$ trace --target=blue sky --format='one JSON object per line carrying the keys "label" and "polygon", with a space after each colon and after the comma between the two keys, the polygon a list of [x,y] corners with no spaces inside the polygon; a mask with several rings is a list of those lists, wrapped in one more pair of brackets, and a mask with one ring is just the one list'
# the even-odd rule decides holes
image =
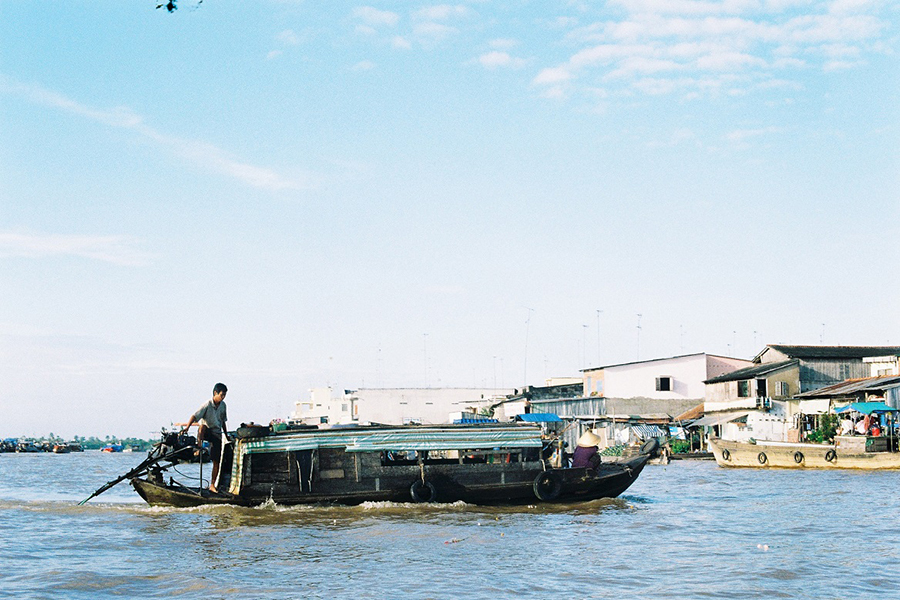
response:
{"label": "blue sky", "polygon": [[517,386],[603,364],[697,352],[752,357],[765,343],[900,344],[897,298],[898,180],[898,5],[881,0],[613,0],[605,2],[340,2],[282,1],[182,3],[176,14],[155,10],[155,2],[36,2],[0,2],[0,435],[150,434],[161,426],[186,419],[219,380],[228,383],[231,425],[286,416],[310,386]]}

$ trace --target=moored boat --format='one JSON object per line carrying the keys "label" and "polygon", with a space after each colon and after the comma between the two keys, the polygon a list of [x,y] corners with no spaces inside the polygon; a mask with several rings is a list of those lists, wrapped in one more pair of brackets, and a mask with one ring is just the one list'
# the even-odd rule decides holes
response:
{"label": "moored boat", "polygon": [[756,440],[752,442],[742,442],[712,438],[708,442],[718,465],[724,467],[751,467],[756,468],[775,467],[786,468],[855,469],[900,469],[900,454],[897,450],[896,439],[859,435],[861,436],[836,436],[833,444],[801,443]]}
{"label": "moored boat", "polygon": [[[321,429],[313,428],[272,432],[266,427],[239,428],[233,442],[224,446],[217,494],[200,487],[190,487],[164,476],[167,467],[156,461],[127,476],[137,493],[149,504],[185,507],[209,504],[257,505],[270,501],[283,505],[330,503],[357,504],[368,501],[418,502],[464,502],[474,504],[517,504],[543,502],[576,502],[620,496],[637,479],[655,447],[646,448],[628,457],[605,458],[590,467],[552,468],[546,459],[553,442],[542,438],[540,426],[525,424],[493,424],[487,425],[379,426]],[[169,456],[184,451],[171,443],[158,445],[150,455]]]}

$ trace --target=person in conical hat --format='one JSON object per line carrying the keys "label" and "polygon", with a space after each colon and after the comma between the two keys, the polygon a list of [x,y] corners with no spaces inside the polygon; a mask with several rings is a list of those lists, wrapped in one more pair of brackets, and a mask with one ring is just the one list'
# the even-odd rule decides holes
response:
{"label": "person in conical hat", "polygon": [[572,467],[594,467],[599,464],[598,447],[602,440],[592,430],[588,430],[579,437],[572,461]]}
{"label": "person in conical hat", "polygon": [[601,442],[600,437],[595,434],[592,430],[588,430],[578,439],[577,444],[578,447],[586,447],[584,448],[597,447]]}

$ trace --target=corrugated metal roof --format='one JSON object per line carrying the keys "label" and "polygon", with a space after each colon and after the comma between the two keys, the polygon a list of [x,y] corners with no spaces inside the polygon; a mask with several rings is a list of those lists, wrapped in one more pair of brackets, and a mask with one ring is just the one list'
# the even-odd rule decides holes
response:
{"label": "corrugated metal roof", "polygon": [[840,383],[798,394],[794,397],[801,398],[813,398],[836,397],[852,395],[862,392],[873,391],[879,391],[896,387],[900,387],[900,376],[884,376],[880,377],[876,377],[848,380]]}
{"label": "corrugated metal roof", "polygon": [[715,377],[704,382],[708,384],[751,379],[759,376],[764,375],[789,367],[799,364],[797,360],[793,359],[774,363],[767,363],[741,369]]}
{"label": "corrugated metal roof", "polygon": [[698,405],[679,415],[674,418],[674,421],[685,421],[697,419],[704,415],[704,403],[697,404]]}
{"label": "corrugated metal roof", "polygon": [[746,417],[751,411],[747,411],[745,412],[736,412],[707,415],[691,424],[691,426],[709,426],[728,422]]}
{"label": "corrugated metal roof", "polygon": [[889,355],[900,356],[900,347],[896,346],[815,346],[789,345],[771,344],[767,346],[792,358],[841,359],[858,358]]}

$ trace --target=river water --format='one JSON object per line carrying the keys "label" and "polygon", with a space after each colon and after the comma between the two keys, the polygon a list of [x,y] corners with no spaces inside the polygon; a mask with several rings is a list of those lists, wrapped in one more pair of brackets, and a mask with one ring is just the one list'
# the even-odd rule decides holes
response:
{"label": "river water", "polygon": [[[498,599],[509,598],[573,599],[768,598],[900,598],[894,566],[900,563],[900,543],[896,530],[900,507],[900,472],[745,470],[722,469],[709,461],[678,461],[666,466],[649,466],[622,498],[576,505],[485,508],[462,504],[425,506],[376,503],[354,507],[287,507],[172,509],[146,507],[126,482],[80,507],[76,504],[99,486],[137,464],[144,454],[88,452],[77,454],[0,454],[0,598],[44,599],[149,598],[263,599],[308,598],[337,599]],[[196,465],[183,470],[195,475]]]}

